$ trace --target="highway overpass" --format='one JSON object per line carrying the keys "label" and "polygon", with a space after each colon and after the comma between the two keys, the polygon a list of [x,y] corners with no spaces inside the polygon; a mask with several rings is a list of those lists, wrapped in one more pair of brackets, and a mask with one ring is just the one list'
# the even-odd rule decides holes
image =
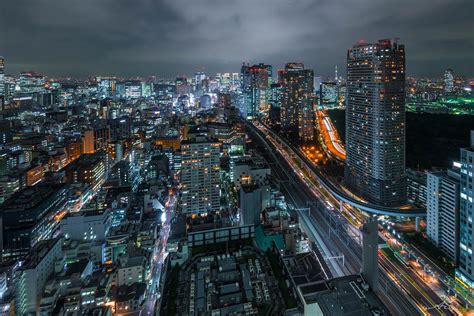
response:
{"label": "highway overpass", "polygon": [[246,121],[247,126],[251,128],[254,132],[259,134],[264,137],[271,137],[287,150],[288,153],[302,165],[306,170],[308,172],[317,179],[321,186],[325,188],[335,198],[350,205],[370,214],[383,215],[397,217],[426,217],[426,209],[418,208],[389,207],[377,205],[360,200],[343,191],[329,180],[327,178],[312,162],[308,160],[300,150],[260,122],[255,122],[255,126],[252,122]]}

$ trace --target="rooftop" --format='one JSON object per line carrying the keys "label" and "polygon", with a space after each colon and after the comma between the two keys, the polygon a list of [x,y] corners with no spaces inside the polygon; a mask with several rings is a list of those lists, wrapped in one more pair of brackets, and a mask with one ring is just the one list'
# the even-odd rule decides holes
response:
{"label": "rooftop", "polygon": [[70,212],[66,217],[66,218],[71,217],[90,217],[103,215],[106,211],[106,210],[93,209],[90,209],[86,210],[82,210],[78,212]]}
{"label": "rooftop", "polygon": [[304,253],[293,256],[288,256],[284,257],[284,262],[294,281],[296,286],[323,280],[325,279],[325,275],[318,259],[316,258],[314,253],[310,252],[308,253]]}
{"label": "rooftop", "polygon": [[237,159],[236,163],[235,161],[235,166],[245,165],[249,165],[252,169],[269,168],[268,164],[262,157],[258,156],[245,156]]}
{"label": "rooftop", "polygon": [[218,143],[218,140],[204,135],[197,135],[196,138],[185,140],[184,139],[181,143],[181,145],[196,144],[198,144],[203,143],[201,144],[208,143]]}
{"label": "rooftop", "polygon": [[139,283],[137,282],[130,285],[131,286],[123,285],[121,286],[116,289],[116,300],[119,302],[125,302],[131,300],[131,299],[138,300],[141,295],[145,292],[146,288],[146,284],[144,283]]}
{"label": "rooftop", "polygon": [[274,241],[277,247],[280,250],[285,248],[284,240],[282,234],[276,234],[266,235],[264,231],[262,226],[259,226],[255,228],[255,238],[257,245],[261,250],[265,251],[268,249],[272,248],[273,243]]}
{"label": "rooftop", "polygon": [[13,212],[26,210],[34,208],[43,203],[48,203],[48,199],[56,194],[58,194],[61,189],[65,189],[65,185],[46,185],[41,183],[34,186],[26,188],[12,195],[0,208],[0,212]]}
{"label": "rooftop", "polygon": [[99,152],[92,154],[83,154],[77,159],[66,166],[66,169],[70,170],[74,170],[83,167],[87,167],[91,165],[97,164],[99,162],[104,159],[104,157],[103,153]]}
{"label": "rooftop", "polygon": [[134,257],[129,257],[123,268],[128,268],[138,266],[144,266],[146,261],[146,258],[143,256],[138,256]]}
{"label": "rooftop", "polygon": [[22,270],[27,270],[36,268],[38,264],[42,261],[49,252],[56,244],[61,242],[61,238],[52,239],[41,241],[34,246],[26,257],[19,269]]}
{"label": "rooftop", "polygon": [[299,293],[306,304],[310,304],[317,303],[322,311],[324,315],[342,316],[343,315],[373,315],[378,313],[380,315],[390,315],[388,310],[375,293],[363,285],[364,283],[363,279],[357,275],[350,275],[333,279],[326,281],[326,280],[304,284],[298,287]]}
{"label": "rooftop", "polygon": [[89,260],[85,259],[83,259],[76,262],[72,263],[68,265],[66,271],[65,270],[65,275],[70,276],[74,274],[81,273],[85,270],[86,266],[89,264]]}

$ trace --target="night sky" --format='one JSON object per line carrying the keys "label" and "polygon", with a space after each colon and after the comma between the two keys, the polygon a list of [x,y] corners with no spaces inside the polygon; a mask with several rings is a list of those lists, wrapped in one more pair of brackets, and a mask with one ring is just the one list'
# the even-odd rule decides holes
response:
{"label": "night sky", "polygon": [[41,0],[0,0],[0,54],[6,58],[6,73],[15,74],[22,70],[35,70],[51,76],[69,76],[84,77],[89,75],[148,76],[170,77],[181,74],[190,74],[199,69],[209,73],[222,72],[238,72],[243,61],[254,63],[263,62],[272,64],[275,70],[289,61],[300,61],[315,71],[316,76],[333,75],[336,64],[341,74],[345,73],[346,50],[360,39],[372,42],[384,38],[400,38],[399,42],[406,45],[408,75],[438,77],[450,66],[458,75],[474,76],[474,0],[468,0],[277,0]]}

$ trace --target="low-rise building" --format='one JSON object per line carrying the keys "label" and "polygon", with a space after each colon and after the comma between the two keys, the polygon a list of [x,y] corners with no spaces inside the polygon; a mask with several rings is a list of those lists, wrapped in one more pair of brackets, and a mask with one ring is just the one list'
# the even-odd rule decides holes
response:
{"label": "low-rise building", "polygon": [[40,241],[52,238],[58,229],[61,218],[68,212],[69,208],[68,200],[71,192],[69,187],[65,185],[53,185],[41,183],[32,187],[28,187],[12,195],[0,208],[0,215],[1,219],[0,230],[2,241],[0,244],[2,259],[17,259],[29,253],[30,249]]}
{"label": "low-rise building", "polygon": [[254,183],[252,184],[262,185],[266,183],[271,173],[270,167],[265,161],[262,157],[256,156],[248,157],[250,156],[246,156],[231,160],[230,172],[233,183],[238,191],[243,183],[248,184]]}
{"label": "low-rise building", "polygon": [[77,240],[88,240],[105,241],[107,233],[111,225],[111,221],[108,210],[89,210],[69,214],[61,220],[60,227],[62,233],[66,239]]}
{"label": "low-rise building", "polygon": [[143,256],[139,256],[131,257],[127,256],[122,260],[121,260],[119,265],[117,269],[117,284],[119,287],[123,285],[129,286],[136,282],[144,282],[147,263],[147,259]]}
{"label": "low-rise building", "polygon": [[250,225],[234,227],[226,227],[193,232],[188,233],[188,247],[193,247],[206,245],[229,241],[234,241],[246,239],[254,237],[255,233],[255,226],[252,224]]}
{"label": "low-rise building", "polygon": [[130,285],[123,285],[116,288],[114,297],[115,301],[115,314],[120,315],[133,314],[139,312],[141,305],[145,299],[146,285],[145,283],[136,282]]}
{"label": "low-rise building", "polygon": [[240,221],[241,225],[251,225],[249,224],[257,225],[261,224],[260,217],[262,210],[263,210],[270,205],[270,185],[261,185],[252,183],[246,184],[245,183],[240,186],[239,198],[240,200],[239,207]]}
{"label": "low-rise building", "polygon": [[304,284],[298,287],[298,294],[303,304],[304,316],[334,315],[390,315],[389,311],[382,302],[375,292],[372,291],[361,277],[356,274],[347,276],[314,282]]}
{"label": "low-rise building", "polygon": [[65,179],[66,183],[86,183],[91,185],[93,192],[97,192],[99,188],[103,183],[105,179],[106,171],[106,158],[104,153],[99,152],[92,154],[84,154],[74,161],[68,165],[65,169]]}

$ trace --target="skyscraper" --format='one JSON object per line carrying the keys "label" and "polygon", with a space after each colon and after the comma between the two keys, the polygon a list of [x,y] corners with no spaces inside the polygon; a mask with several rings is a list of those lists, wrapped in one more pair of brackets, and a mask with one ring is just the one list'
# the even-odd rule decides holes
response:
{"label": "skyscraper", "polygon": [[453,92],[454,90],[454,73],[452,69],[447,69],[444,74],[443,78],[444,84],[444,92],[448,94]]}
{"label": "skyscraper", "polygon": [[314,139],[314,113],[313,108],[314,74],[312,69],[305,69],[303,63],[287,63],[284,70],[279,70],[279,81],[281,85],[281,125],[283,132],[293,137],[297,137],[302,141],[310,141]]}
{"label": "skyscraper", "polygon": [[241,68],[241,85],[244,96],[244,102],[247,110],[247,117],[252,118],[257,116],[261,111],[268,111],[269,106],[268,101],[270,91],[269,89],[272,82],[272,66],[261,63],[260,64],[251,66],[243,64]]}
{"label": "skyscraper", "polygon": [[346,114],[346,145],[347,153],[345,173],[346,184],[357,194],[372,203],[387,206],[398,206],[404,204],[406,199],[405,152],[405,55],[404,46],[388,40],[381,40],[375,44],[359,43],[347,51],[347,87]]}
{"label": "skyscraper", "polygon": [[204,72],[196,72],[194,75],[194,85],[195,91],[200,91],[202,88],[202,81],[206,79],[206,76]]}
{"label": "skyscraper", "polygon": [[181,142],[181,152],[182,157],[180,178],[182,187],[182,195],[181,200],[182,212],[186,214],[201,213],[205,213],[214,210],[219,210],[220,202],[220,143],[216,140],[210,139],[204,136],[198,135],[195,139]]}
{"label": "skyscraper", "polygon": [[273,83],[270,88],[270,96],[269,100],[270,106],[268,118],[269,118],[269,124],[272,126],[280,126],[281,116],[280,112],[281,108],[281,84],[279,83]]}
{"label": "skyscraper", "polygon": [[4,103],[5,99],[5,84],[4,67],[4,59],[1,55],[0,57],[0,106]]}
{"label": "skyscraper", "polygon": [[461,281],[472,290],[474,287],[474,258],[473,254],[474,244],[473,216],[474,210],[474,190],[473,186],[474,180],[474,130],[471,130],[471,136],[470,147],[461,149],[461,169],[460,192],[460,220],[459,266],[456,272],[456,279]]}
{"label": "skyscraper", "polygon": [[320,102],[319,104],[321,107],[326,106],[326,107],[333,106],[336,104],[338,93],[337,95],[338,87],[336,82],[321,82],[320,87]]}

